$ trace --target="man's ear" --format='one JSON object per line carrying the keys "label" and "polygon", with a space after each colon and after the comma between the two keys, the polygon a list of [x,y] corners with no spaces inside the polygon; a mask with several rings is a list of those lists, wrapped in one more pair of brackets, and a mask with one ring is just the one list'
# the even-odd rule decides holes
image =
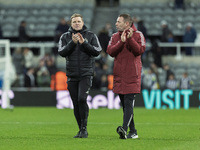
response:
{"label": "man's ear", "polygon": [[128,21],[124,23],[127,25],[125,26],[130,26]]}

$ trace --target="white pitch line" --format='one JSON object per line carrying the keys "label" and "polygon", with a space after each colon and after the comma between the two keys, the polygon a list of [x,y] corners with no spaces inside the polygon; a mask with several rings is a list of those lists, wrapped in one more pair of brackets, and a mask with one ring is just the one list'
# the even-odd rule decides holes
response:
{"label": "white pitch line", "polygon": [[[4,122],[0,121],[0,124],[29,124],[44,125],[50,125],[65,124],[73,124],[76,122]],[[170,125],[177,126],[190,126],[188,125],[196,126],[200,126],[200,123],[185,123],[179,122],[181,123],[163,123],[165,122],[160,123],[156,123],[150,122],[142,123],[138,122],[140,123],[134,123],[137,125],[165,125],[172,126]],[[121,123],[119,123],[103,122],[88,122],[88,124],[103,125],[117,125]]]}

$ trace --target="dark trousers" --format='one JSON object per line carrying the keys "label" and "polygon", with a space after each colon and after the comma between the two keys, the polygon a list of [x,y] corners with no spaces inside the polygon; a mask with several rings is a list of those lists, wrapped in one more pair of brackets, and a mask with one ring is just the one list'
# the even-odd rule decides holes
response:
{"label": "dark trousers", "polygon": [[86,77],[84,77],[79,80],[68,80],[68,89],[73,103],[74,109],[74,115],[76,119],[78,125],[80,129],[84,127],[86,128],[87,124],[87,120],[89,112],[89,108],[87,102],[87,98],[90,88],[92,84],[92,77],[88,76]]}
{"label": "dark trousers", "polygon": [[136,94],[124,94],[126,95],[119,94],[120,99],[123,109],[123,128],[126,132],[127,131],[129,126],[130,131],[136,132],[135,131],[135,127],[134,120],[133,115],[134,117],[133,111],[135,99]]}
{"label": "dark trousers", "polygon": [[192,55],[192,49],[194,48],[190,47],[185,47],[185,54],[188,55]]}

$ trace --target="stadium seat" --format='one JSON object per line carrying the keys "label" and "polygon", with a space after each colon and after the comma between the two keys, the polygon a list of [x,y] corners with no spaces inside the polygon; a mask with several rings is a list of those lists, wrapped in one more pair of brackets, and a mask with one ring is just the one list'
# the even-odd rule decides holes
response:
{"label": "stadium seat", "polygon": [[152,10],[149,8],[147,8],[143,10],[142,13],[148,16],[149,19],[149,15],[153,14]]}
{"label": "stadium seat", "polygon": [[60,19],[59,17],[51,16],[48,18],[48,22],[52,24],[58,24]]}
{"label": "stadium seat", "polygon": [[40,24],[36,25],[36,30],[39,31],[43,31],[47,30],[46,25],[44,24]]}
{"label": "stadium seat", "polygon": [[37,22],[43,24],[43,23],[47,23],[49,21],[48,17],[44,16],[41,16],[37,18]]}
{"label": "stadium seat", "polygon": [[26,19],[27,23],[37,23],[38,21],[37,22],[37,17],[33,16],[31,16]]}
{"label": "stadium seat", "polygon": [[130,13],[130,10],[126,8],[124,8],[119,11],[120,14],[125,13]]}
{"label": "stadium seat", "polygon": [[2,30],[6,31],[10,31],[10,32],[14,31],[15,27],[13,24],[8,24],[3,26],[2,25]]}
{"label": "stadium seat", "polygon": [[46,9],[42,9],[38,11],[38,14],[41,16],[50,16],[48,15],[52,12],[50,12],[51,10]]}

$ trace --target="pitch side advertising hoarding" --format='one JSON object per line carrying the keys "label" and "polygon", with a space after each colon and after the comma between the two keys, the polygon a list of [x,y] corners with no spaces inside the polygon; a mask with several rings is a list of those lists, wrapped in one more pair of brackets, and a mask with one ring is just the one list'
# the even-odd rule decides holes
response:
{"label": "pitch side advertising hoarding", "polygon": [[[160,90],[142,90],[142,93],[137,95],[135,105],[139,107],[144,107],[147,109],[154,109],[152,108],[161,109],[167,109],[165,108],[174,109],[179,109],[181,108],[188,109],[191,107],[196,107],[200,108],[200,92],[189,90],[176,90],[174,91],[172,90],[167,89],[162,91]],[[103,92],[104,93],[99,93],[92,91],[88,97],[87,100],[90,109],[95,109],[103,107],[106,107],[110,109],[119,109],[120,107],[120,103],[119,96],[118,96],[111,91]],[[68,91],[58,91],[56,95],[57,103],[57,108],[73,108],[73,107],[70,96]]]}
{"label": "pitch side advertising hoarding", "polygon": [[[167,89],[163,90],[148,90],[144,89],[140,95],[139,93],[136,97],[135,107],[144,107],[147,109],[178,109],[182,108],[184,109],[188,109],[192,107],[196,107],[200,109],[200,91],[194,91],[189,89],[185,90],[175,90],[175,91]],[[59,109],[68,108],[72,109],[73,107],[71,99],[68,91],[22,91],[10,91],[8,95],[11,101],[11,104],[15,106],[54,106]],[[106,108],[111,109],[118,109],[121,107],[120,102],[118,95],[114,94],[111,90],[103,92],[98,90],[91,90],[87,98],[87,101],[90,109]],[[0,89],[0,104],[2,107],[5,100],[5,94]]]}

